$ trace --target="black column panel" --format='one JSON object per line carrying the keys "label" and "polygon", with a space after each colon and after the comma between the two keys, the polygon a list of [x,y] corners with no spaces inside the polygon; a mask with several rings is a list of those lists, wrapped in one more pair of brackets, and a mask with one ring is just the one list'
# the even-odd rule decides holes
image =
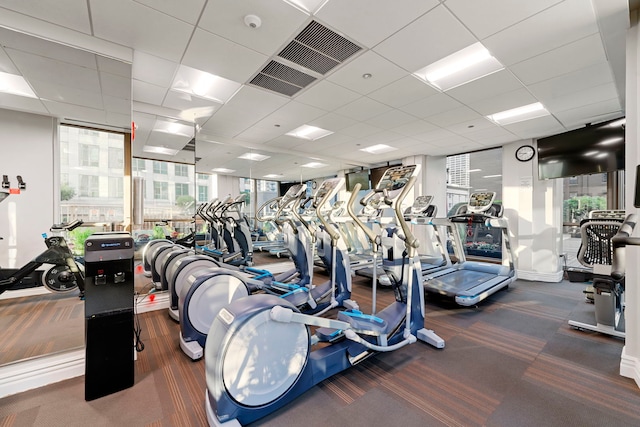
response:
{"label": "black column panel", "polygon": [[133,239],[126,233],[102,233],[89,236],[85,243],[85,341],[86,347],[85,370],[85,400],[92,400],[134,386],[134,294],[133,261],[134,248]]}

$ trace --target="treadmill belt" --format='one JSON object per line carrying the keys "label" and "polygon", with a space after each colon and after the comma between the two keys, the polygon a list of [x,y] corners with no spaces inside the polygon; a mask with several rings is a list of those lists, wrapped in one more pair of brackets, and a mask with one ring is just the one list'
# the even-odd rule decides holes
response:
{"label": "treadmill belt", "polygon": [[453,297],[461,292],[474,287],[496,277],[496,274],[470,270],[458,270],[448,274],[425,281],[425,288],[429,291],[436,292],[444,295]]}

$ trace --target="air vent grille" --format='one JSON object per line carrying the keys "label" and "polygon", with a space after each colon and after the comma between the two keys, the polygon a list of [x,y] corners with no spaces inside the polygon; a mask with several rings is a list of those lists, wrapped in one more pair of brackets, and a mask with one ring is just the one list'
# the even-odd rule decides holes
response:
{"label": "air vent grille", "polygon": [[331,30],[315,21],[313,21],[277,55],[292,62],[319,73],[323,75],[361,50],[362,48]]}
{"label": "air vent grille", "polygon": [[[265,71],[273,61],[271,61],[264,69],[249,82],[251,84],[257,86],[288,96],[292,96],[302,89],[303,87],[281,80],[264,73]],[[310,81],[316,80],[311,76],[307,76],[313,79]],[[292,69],[291,69],[293,71],[297,71]]]}
{"label": "air vent grille", "polygon": [[262,73],[302,88],[307,86],[317,79],[316,78],[275,61],[271,61],[261,72]]}

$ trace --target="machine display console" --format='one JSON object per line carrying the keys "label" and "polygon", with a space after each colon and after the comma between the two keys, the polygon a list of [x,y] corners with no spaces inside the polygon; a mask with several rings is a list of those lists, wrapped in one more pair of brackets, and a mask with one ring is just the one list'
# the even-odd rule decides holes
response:
{"label": "machine display console", "polygon": [[396,197],[409,180],[417,171],[417,165],[408,165],[406,166],[398,166],[387,169],[377,185],[376,190],[381,191],[394,192],[393,194],[389,194],[388,197],[392,198]]}
{"label": "machine display console", "polygon": [[290,187],[285,194],[282,199],[281,204],[284,206],[288,205],[292,200],[299,198],[302,191],[306,187],[302,184],[295,184]]}
{"label": "machine display console", "polygon": [[479,213],[487,211],[492,205],[494,201],[496,196],[496,192],[477,192],[471,194],[467,207],[467,211],[470,213]]}
{"label": "machine display console", "polygon": [[425,211],[425,209],[429,207],[433,198],[432,196],[426,195],[428,196],[423,195],[419,196],[415,199],[413,204],[411,208],[411,213],[414,214],[419,214]]}
{"label": "machine display console", "polygon": [[314,201],[316,206],[325,203],[329,199],[335,196],[340,189],[344,184],[344,178],[333,178],[324,180],[316,192],[314,196]]}

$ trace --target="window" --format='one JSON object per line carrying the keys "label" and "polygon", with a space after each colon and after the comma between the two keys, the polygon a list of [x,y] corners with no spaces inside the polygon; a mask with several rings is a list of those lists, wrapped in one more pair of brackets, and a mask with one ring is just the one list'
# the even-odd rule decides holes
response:
{"label": "window", "polygon": [[[115,222],[124,220],[124,167],[125,135],[120,133],[101,131],[74,126],[60,125],[59,129],[60,187],[59,201],[60,211],[59,221],[70,221],[76,219],[87,221],[104,221]],[[74,167],[79,165],[83,168]]]}
{"label": "window", "polygon": [[99,146],[95,145],[79,144],[79,162],[80,166],[97,167],[99,166],[100,148]]}
{"label": "window", "polygon": [[108,177],[108,196],[111,198],[122,198],[124,195],[123,182],[123,178],[119,177]]}
{"label": "window", "polygon": [[187,177],[188,175],[188,165],[179,164],[175,164],[175,176]]}
{"label": "window", "polygon": [[198,202],[203,203],[209,201],[208,194],[208,187],[206,186],[198,185]]}
{"label": "window", "polygon": [[198,173],[197,175],[197,179],[200,180],[207,180],[211,177],[210,176],[209,174]]}
{"label": "window", "polygon": [[168,194],[168,182],[161,182],[155,181],[153,182],[154,194],[154,199],[161,200],[167,200],[169,199]]}
{"label": "window", "polygon": [[108,156],[109,168],[114,169],[124,169],[124,152],[122,148],[110,147],[108,149]]}
{"label": "window", "polygon": [[134,158],[132,162],[132,170],[136,172],[145,172],[146,170],[146,160],[144,159]]}
{"label": "window", "polygon": [[176,200],[181,196],[189,196],[189,184],[177,183],[175,185],[175,194]]}
{"label": "window", "polygon": [[168,167],[166,162],[153,161],[153,171],[155,174],[159,174],[168,175]]}
{"label": "window", "polygon": [[99,197],[99,177],[94,175],[80,175],[79,196],[82,197],[92,197],[94,198]]}

